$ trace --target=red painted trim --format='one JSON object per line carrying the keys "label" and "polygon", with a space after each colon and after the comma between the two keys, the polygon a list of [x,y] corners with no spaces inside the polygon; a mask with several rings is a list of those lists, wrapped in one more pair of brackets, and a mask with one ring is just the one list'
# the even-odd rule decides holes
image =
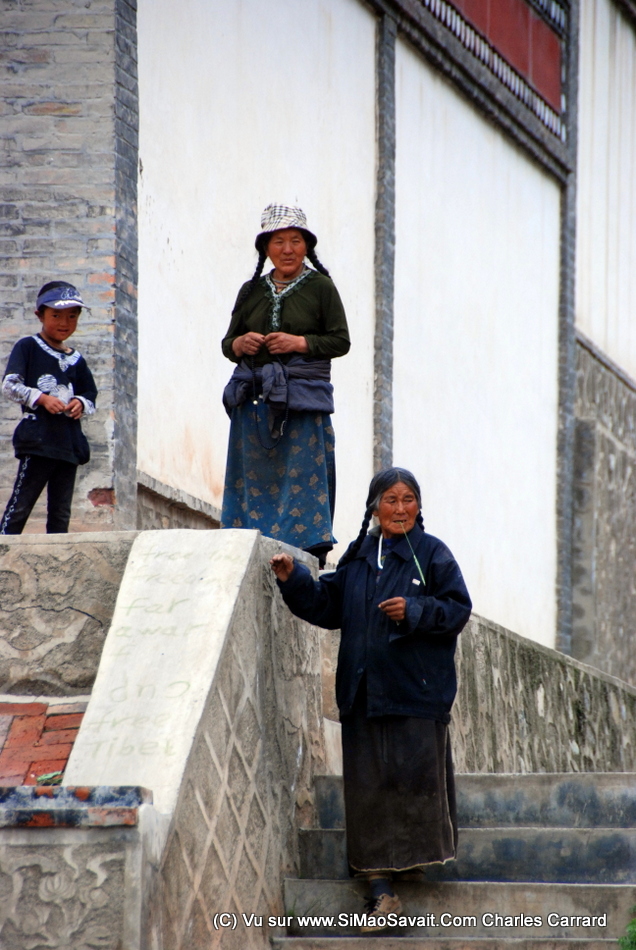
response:
{"label": "red painted trim", "polygon": [[561,113],[561,41],[557,33],[537,14],[525,0],[448,0],[489,42],[516,72],[522,76],[557,113]]}

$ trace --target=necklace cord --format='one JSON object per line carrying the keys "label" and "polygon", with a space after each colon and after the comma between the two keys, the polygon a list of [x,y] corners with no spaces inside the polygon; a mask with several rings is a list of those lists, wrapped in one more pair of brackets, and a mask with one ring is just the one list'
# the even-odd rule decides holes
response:
{"label": "necklace cord", "polygon": [[424,575],[418,559],[411,544],[410,540],[407,533],[404,528],[404,526],[402,523],[402,529],[411,551],[421,579],[424,586],[426,586],[426,583]]}

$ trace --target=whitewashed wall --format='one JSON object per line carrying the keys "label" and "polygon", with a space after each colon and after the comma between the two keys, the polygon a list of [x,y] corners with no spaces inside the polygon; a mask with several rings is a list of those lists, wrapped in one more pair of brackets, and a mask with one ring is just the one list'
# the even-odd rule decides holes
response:
{"label": "whitewashed wall", "polygon": [[611,0],[586,0],[581,4],[579,105],[576,310],[578,327],[631,376],[636,377],[636,31]]}
{"label": "whitewashed wall", "polygon": [[256,259],[253,244],[263,207],[272,201],[301,204],[319,238],[317,252],[333,274],[347,310],[353,344],[350,355],[334,362],[336,450],[338,472],[337,535],[343,543],[358,531],[366,486],[372,472],[373,258],[375,167],[375,18],[356,0],[244,0],[211,3],[207,0],[140,0],[138,13],[140,94],[139,261],[139,468],[153,477],[220,507],[229,423],[221,405],[221,392],[234,366],[221,356],[220,346],[238,288],[252,274]]}
{"label": "whitewashed wall", "polygon": [[401,42],[397,54],[397,238],[394,434],[396,463],[413,469],[421,480],[426,528],[449,544],[463,569],[477,613],[551,647],[555,643],[557,367],[560,193],[558,188]]}

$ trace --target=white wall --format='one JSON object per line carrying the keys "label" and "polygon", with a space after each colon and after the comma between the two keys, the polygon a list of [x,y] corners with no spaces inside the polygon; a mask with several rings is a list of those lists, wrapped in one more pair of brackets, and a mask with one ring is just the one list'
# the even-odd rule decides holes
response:
{"label": "white wall", "polygon": [[394,432],[395,463],[411,468],[421,480],[426,528],[449,544],[462,567],[478,613],[551,647],[555,641],[557,374],[560,191],[558,187],[486,122],[403,43],[397,45],[397,239]]}
{"label": "white wall", "polygon": [[372,472],[373,260],[375,165],[375,18],[356,0],[241,0],[211,3],[207,0],[140,0],[138,13],[140,94],[139,262],[139,467],[151,476],[220,507],[229,427],[220,396],[234,366],[221,356],[220,345],[239,286],[251,276],[257,258],[253,246],[263,207],[272,201],[301,204],[319,238],[317,252],[332,273],[346,307],[353,344],[350,355],[334,362],[336,451],[338,471],[337,536],[345,543],[359,528],[366,486]]}
{"label": "white wall", "polygon": [[578,160],[576,320],[581,330],[632,376],[636,375],[636,31],[611,0],[586,0],[581,4]]}

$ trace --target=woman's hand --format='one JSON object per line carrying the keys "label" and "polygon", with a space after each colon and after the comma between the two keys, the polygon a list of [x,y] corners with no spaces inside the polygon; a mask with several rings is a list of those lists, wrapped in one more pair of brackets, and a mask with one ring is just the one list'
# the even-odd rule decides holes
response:
{"label": "woman's hand", "polygon": [[295,352],[300,353],[308,353],[308,345],[305,336],[294,335],[282,332],[273,332],[264,337],[264,342],[268,350],[272,354],[283,354]]}
{"label": "woman's hand", "polygon": [[263,344],[266,340],[265,336],[254,331],[250,331],[234,339],[232,343],[232,349],[237,358],[245,355],[252,356],[257,354]]}
{"label": "woman's hand", "polygon": [[406,599],[402,597],[395,597],[382,602],[378,605],[380,610],[381,610],[392,620],[396,622],[400,622],[405,619],[406,609]]}
{"label": "woman's hand", "polygon": [[274,556],[270,561],[270,565],[278,580],[282,582],[287,581],[293,570],[294,566],[294,560],[289,554],[280,554]]}

